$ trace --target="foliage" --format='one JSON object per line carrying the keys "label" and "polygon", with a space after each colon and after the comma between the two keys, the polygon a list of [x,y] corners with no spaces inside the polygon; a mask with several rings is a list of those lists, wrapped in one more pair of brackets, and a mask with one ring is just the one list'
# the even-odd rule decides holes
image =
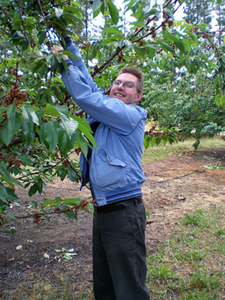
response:
{"label": "foliage", "polygon": [[206,135],[211,137],[225,130],[224,116],[225,112],[225,108],[217,106],[214,99],[215,90],[214,90],[211,78],[207,77],[204,73],[200,73],[195,76],[185,76],[180,78],[180,80],[173,83],[169,82],[162,84],[149,87],[145,97],[145,101],[141,104],[148,108],[149,115],[153,120],[158,122],[159,126],[168,128],[173,127],[177,128],[184,137],[194,136],[196,140],[193,146],[197,148],[199,145],[201,137]]}
{"label": "foliage", "polygon": [[[8,208],[11,202],[18,198],[15,191],[17,185],[28,189],[29,196],[43,192],[47,183],[57,176],[63,180],[67,177],[74,182],[80,179],[78,161],[71,161],[71,154],[81,150],[86,154],[88,147],[88,143],[83,134],[89,139],[91,145],[95,146],[95,142],[91,134],[91,130],[85,119],[78,117],[79,108],[73,101],[62,83],[59,74],[62,67],[67,68],[62,58],[63,53],[72,56],[67,50],[56,55],[50,54],[50,49],[54,44],[64,43],[63,34],[70,34],[75,42],[79,45],[87,63],[96,65],[90,68],[93,77],[106,90],[122,66],[129,65],[141,67],[147,75],[153,66],[162,70],[166,64],[167,68],[184,67],[192,74],[203,68],[210,72],[215,68],[214,81],[217,86],[217,100],[223,103],[224,87],[224,61],[223,56],[212,56],[202,53],[200,49],[202,44],[198,40],[197,29],[192,25],[182,22],[174,23],[173,16],[176,11],[184,1],[165,1],[164,6],[153,5],[147,1],[126,1],[126,11],[130,12],[133,19],[129,24],[129,28],[124,32],[120,12],[111,0],[104,1],[100,0],[93,1],[92,7],[94,19],[102,12],[105,23],[99,39],[86,34],[88,25],[84,16],[89,8],[84,1],[72,1],[52,0],[10,1],[2,0],[0,9],[1,17],[0,25],[1,39],[0,52],[1,56],[0,75],[1,86],[0,91],[0,157],[1,161],[0,170],[0,213],[16,218],[9,213]],[[69,217],[76,219],[77,208],[84,208],[84,204],[75,198],[70,200],[57,198],[45,203],[31,203],[34,207],[34,221],[38,223],[41,214],[46,217],[53,210],[66,212]],[[144,144],[175,141],[174,132],[168,127],[162,135],[156,134],[155,138],[147,138]],[[210,46],[212,55],[212,42],[209,34],[204,45]],[[0,222],[5,223],[2,216]]]}
{"label": "foliage", "polygon": [[[73,181],[78,181],[80,177],[77,160],[72,161],[70,157],[71,153],[78,152],[81,148],[86,154],[88,144],[82,134],[84,133],[91,143],[95,145],[88,123],[75,115],[78,108],[71,100],[61,80],[54,75],[60,67],[53,55],[49,53],[49,49],[53,43],[53,34],[59,36],[61,29],[73,24],[75,26],[81,24],[81,14],[77,2],[69,3],[62,9],[61,1],[50,2],[22,1],[9,3],[3,0],[2,13],[2,22],[1,31],[4,42],[1,47],[1,54],[3,58],[1,66],[1,114],[0,118],[1,160],[0,172],[1,176],[0,187],[0,213],[13,217],[7,210],[10,203],[18,198],[15,192],[15,184],[28,189],[28,195],[31,196],[37,192],[42,193],[47,183],[57,176],[63,180],[67,177]],[[57,199],[44,204],[39,207],[37,203],[30,203],[35,207],[34,222],[38,221],[41,213],[48,219],[45,208],[52,208],[49,210],[63,210],[71,218],[76,218],[76,208],[79,207],[80,200]]]}
{"label": "foliage", "polygon": [[201,1],[193,0],[186,0],[185,2],[185,6],[184,11],[183,9],[185,15],[184,19],[185,19],[187,23],[195,25],[202,23],[206,24],[207,28],[211,26],[209,25],[212,19],[211,14],[212,10],[211,1],[209,0],[199,0]]}

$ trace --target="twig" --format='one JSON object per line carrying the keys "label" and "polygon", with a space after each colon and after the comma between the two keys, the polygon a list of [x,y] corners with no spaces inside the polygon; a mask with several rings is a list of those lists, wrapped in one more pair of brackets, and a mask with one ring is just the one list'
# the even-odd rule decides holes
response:
{"label": "twig", "polygon": [[[35,218],[38,216],[36,215],[40,216],[47,215],[57,214],[66,213],[68,211],[67,209],[65,210],[58,210],[50,212],[40,212],[26,215],[22,216],[13,216],[18,219]],[[69,210],[71,210],[80,208],[80,205],[74,205],[76,206],[69,207]],[[89,204],[93,204],[93,201],[87,201],[87,204],[84,206],[87,206]]]}
{"label": "twig", "polygon": [[33,175],[45,173],[47,171],[53,169],[58,165],[64,161],[69,159],[67,158],[73,153],[77,150],[76,149],[72,151],[55,164],[49,167],[48,167],[42,171],[38,172],[34,172],[20,177],[16,179],[20,180],[24,180],[22,179],[25,178],[29,176],[33,176]]}
{"label": "twig", "polygon": [[38,0],[38,3],[42,16],[45,17],[44,13],[43,12],[43,11],[40,0]]}
{"label": "twig", "polygon": [[189,173],[179,176],[169,179],[163,180],[164,181],[154,182],[149,183],[151,184],[155,184],[162,183],[177,179],[191,175],[194,173],[200,172],[198,173],[206,172],[206,170],[202,170],[196,169],[198,170],[195,170]]}

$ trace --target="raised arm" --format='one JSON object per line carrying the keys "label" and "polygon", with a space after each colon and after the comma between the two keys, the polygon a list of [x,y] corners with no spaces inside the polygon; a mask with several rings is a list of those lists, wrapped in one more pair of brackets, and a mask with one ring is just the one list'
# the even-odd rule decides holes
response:
{"label": "raised arm", "polygon": [[100,91],[104,92],[102,89],[98,88],[97,84],[94,82],[87,68],[82,59],[81,55],[77,46],[73,44],[72,39],[68,36],[66,37],[65,38],[66,46],[66,50],[68,50],[70,51],[80,59],[81,60],[78,60],[72,57],[69,57],[69,58],[72,62],[74,66],[78,67],[86,79],[87,84],[90,86],[93,91]]}
{"label": "raised arm", "polygon": [[[73,44],[72,39],[68,36],[67,35],[64,39],[66,43],[66,50],[68,50],[72,52],[78,59],[65,55],[63,55],[63,59],[67,61],[69,61],[68,60],[82,72],[83,76],[85,79],[86,84],[90,86],[91,90],[95,92],[96,91],[103,93],[105,92],[100,88],[98,88],[98,86],[93,80],[87,68],[82,59],[82,57],[77,46]],[[62,46],[55,46],[51,49],[51,53],[56,53],[62,50],[64,50]]]}

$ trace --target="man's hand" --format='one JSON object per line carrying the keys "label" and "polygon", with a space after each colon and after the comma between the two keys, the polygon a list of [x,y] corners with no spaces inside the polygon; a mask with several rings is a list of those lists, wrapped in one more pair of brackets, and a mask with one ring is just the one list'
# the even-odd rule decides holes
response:
{"label": "man's hand", "polygon": [[[56,54],[60,51],[63,51],[64,50],[62,46],[54,46],[51,48],[51,52],[52,54]],[[65,60],[69,59],[67,55],[62,55],[62,58]]]}

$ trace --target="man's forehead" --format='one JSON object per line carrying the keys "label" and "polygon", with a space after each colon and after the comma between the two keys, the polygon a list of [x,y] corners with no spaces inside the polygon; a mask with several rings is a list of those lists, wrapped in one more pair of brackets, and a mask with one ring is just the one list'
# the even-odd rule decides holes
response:
{"label": "man's forehead", "polygon": [[124,73],[120,74],[117,78],[117,80],[126,81],[133,82],[137,82],[138,80],[138,78],[134,75],[130,73]]}

